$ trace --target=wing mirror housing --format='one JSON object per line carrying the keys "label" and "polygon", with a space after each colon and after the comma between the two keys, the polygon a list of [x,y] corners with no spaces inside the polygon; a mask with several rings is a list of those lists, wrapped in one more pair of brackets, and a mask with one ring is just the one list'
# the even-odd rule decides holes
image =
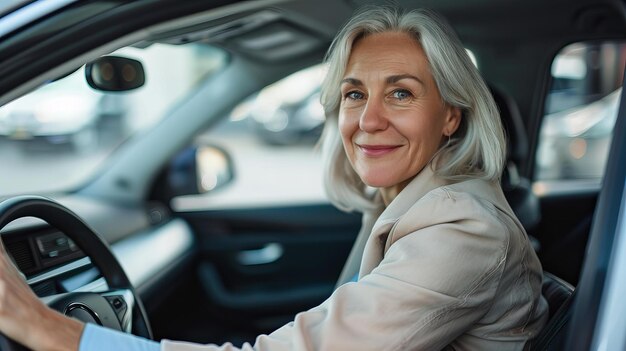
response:
{"label": "wing mirror housing", "polygon": [[219,147],[212,145],[205,145],[203,146],[192,146],[185,149],[180,152],[172,159],[166,172],[166,182],[171,197],[186,195],[196,195],[208,193],[220,188],[229,183],[234,179],[234,169],[232,160],[226,151]]}
{"label": "wing mirror housing", "polygon": [[143,66],[141,62],[133,59],[116,56],[103,56],[85,65],[85,72],[87,83],[94,89],[109,92],[117,92],[133,90],[143,86],[145,82],[145,74]]}

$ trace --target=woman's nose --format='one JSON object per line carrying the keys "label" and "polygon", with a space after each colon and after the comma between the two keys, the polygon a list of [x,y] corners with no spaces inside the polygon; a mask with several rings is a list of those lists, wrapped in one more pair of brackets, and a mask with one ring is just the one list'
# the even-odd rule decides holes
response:
{"label": "woman's nose", "polygon": [[359,122],[359,127],[362,131],[370,133],[386,129],[388,124],[388,122],[385,111],[383,103],[379,102],[374,99],[369,99],[361,115]]}

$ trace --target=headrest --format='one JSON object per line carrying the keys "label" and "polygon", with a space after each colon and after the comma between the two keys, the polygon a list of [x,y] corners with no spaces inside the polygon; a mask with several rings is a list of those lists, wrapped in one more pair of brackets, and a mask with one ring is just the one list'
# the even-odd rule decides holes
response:
{"label": "headrest", "polygon": [[[514,99],[491,86],[490,88],[495,101],[498,107],[503,125],[506,134],[507,146],[506,165],[502,175],[501,183],[504,194],[516,215],[527,232],[532,232],[540,222],[541,216],[539,202],[537,198],[533,193],[528,179],[522,177],[518,172],[518,165],[525,161],[529,151],[528,141],[519,109]],[[537,251],[539,247],[537,244],[535,248]]]}
{"label": "headrest", "polygon": [[529,151],[528,140],[519,109],[515,100],[493,86],[489,86],[496,104],[499,110],[504,129],[506,134],[507,142],[507,160],[519,164],[525,160]]}

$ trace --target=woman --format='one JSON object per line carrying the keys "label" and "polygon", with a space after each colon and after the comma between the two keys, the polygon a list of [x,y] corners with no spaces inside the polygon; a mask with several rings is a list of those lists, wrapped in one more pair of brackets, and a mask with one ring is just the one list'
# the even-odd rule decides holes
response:
{"label": "woman", "polygon": [[[342,276],[344,280],[358,271],[358,280],[341,285],[323,304],[296,316],[295,320],[269,335],[259,336],[254,346],[246,344],[243,349],[274,350],[442,350],[522,350],[527,340],[535,336],[545,322],[548,307],[541,295],[542,269],[523,229],[504,198],[499,182],[504,156],[504,138],[497,110],[489,91],[452,30],[438,16],[426,10],[402,14],[386,9],[371,9],[354,16],[334,40],[328,55],[329,71],[322,90],[322,100],[327,117],[323,151],[326,157],[326,183],[329,196],[339,208],[365,212],[361,233]],[[36,350],[60,349],[69,350],[233,350],[232,345],[198,345],[164,340],[161,344],[74,321],[49,310],[38,301],[3,254],[0,286],[0,331]]]}

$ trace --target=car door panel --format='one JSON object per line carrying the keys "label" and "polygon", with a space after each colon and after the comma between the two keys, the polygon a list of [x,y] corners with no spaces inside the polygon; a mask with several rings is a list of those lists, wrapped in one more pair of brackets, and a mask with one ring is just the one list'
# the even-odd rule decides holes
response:
{"label": "car door panel", "polygon": [[226,313],[238,314],[244,312],[251,317],[246,322],[254,325],[267,325],[266,318],[282,316],[292,318],[295,313],[312,307],[320,303],[330,295],[360,227],[360,215],[343,213],[329,204],[281,207],[222,210],[182,213],[197,235],[200,255],[197,271],[199,284],[203,293],[204,302]]}
{"label": "car door panel", "polygon": [[571,192],[550,194],[540,197],[540,202],[542,219],[535,234],[541,244],[539,254],[544,270],[555,274],[575,286],[578,281],[596,204],[599,190],[589,190],[582,192]]}

